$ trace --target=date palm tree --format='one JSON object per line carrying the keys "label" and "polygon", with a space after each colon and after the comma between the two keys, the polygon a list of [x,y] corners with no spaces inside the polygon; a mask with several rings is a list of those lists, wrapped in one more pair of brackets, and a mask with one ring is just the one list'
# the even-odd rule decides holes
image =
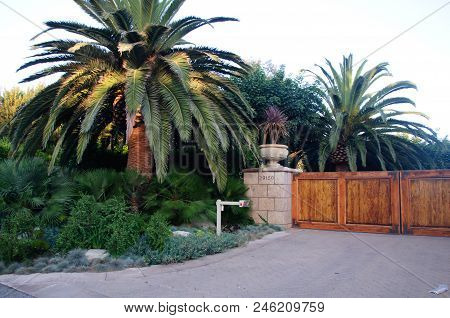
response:
{"label": "date palm tree", "polygon": [[250,68],[240,57],[232,53],[212,48],[195,46],[184,39],[188,34],[201,27],[237,19],[222,17],[204,19],[191,16],[179,19],[174,18],[185,0],[73,0],[100,25],[96,27],[73,22],[46,22],[48,29],[42,33],[54,30],[62,30],[77,36],[75,40],[53,40],[35,44],[35,48],[41,50],[18,70],[37,65],[49,64],[50,66],[22,80],[27,82],[55,74],[62,74],[58,80],[45,88],[33,99],[21,108],[13,120],[12,146],[15,153],[22,144],[28,154],[46,146],[51,138],[58,137],[53,153],[50,170],[58,158],[62,164],[74,157],[80,162],[87,147],[106,131],[112,136],[111,143],[127,142],[129,148],[128,167],[150,177],[154,167],[159,180],[163,179],[168,169],[168,158],[175,136],[183,142],[194,139],[204,153],[220,189],[226,184],[225,153],[232,147],[253,149],[252,137],[254,128],[251,123],[252,110],[230,79],[231,75],[239,77],[246,75]]}
{"label": "date palm tree", "polygon": [[408,81],[401,81],[392,83],[377,91],[372,90],[374,84],[378,84],[379,80],[391,75],[387,63],[381,63],[370,69],[364,70],[367,61],[363,61],[356,69],[353,63],[353,56],[344,57],[339,69],[334,68],[331,62],[326,60],[328,71],[325,67],[319,66],[322,76],[312,72],[322,87],[321,96],[324,103],[323,107],[324,137],[319,148],[319,167],[323,172],[328,159],[335,165],[337,171],[356,171],[358,167],[358,156],[363,167],[366,167],[367,157],[376,158],[382,170],[397,169],[413,165],[420,168],[425,155],[418,144],[405,137],[414,137],[426,142],[437,141],[435,132],[423,124],[405,119],[404,115],[426,117],[423,113],[412,111],[406,111],[400,110],[395,107],[401,104],[415,105],[414,101],[409,98],[393,94],[407,89],[416,89],[415,85]]}

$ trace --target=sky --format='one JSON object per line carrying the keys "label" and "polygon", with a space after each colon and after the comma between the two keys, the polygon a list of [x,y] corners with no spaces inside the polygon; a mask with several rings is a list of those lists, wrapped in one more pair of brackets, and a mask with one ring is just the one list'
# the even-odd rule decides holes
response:
{"label": "sky", "polygon": [[[393,75],[390,81],[409,80],[418,85],[418,91],[405,93],[416,101],[418,111],[426,113],[431,119],[425,123],[438,131],[440,138],[450,134],[450,2],[446,0],[315,0],[187,0],[178,16],[194,15],[202,17],[227,16],[238,18],[240,22],[222,24],[198,30],[187,39],[199,45],[207,45],[234,52],[251,61],[270,61],[275,64],[286,66],[287,72],[295,76],[303,69],[314,69],[314,64],[323,64],[326,57],[336,65],[342,60],[342,56],[351,53],[356,61],[368,57],[368,66],[389,61]],[[50,20],[69,20],[87,23],[94,23],[70,0],[0,0],[0,90],[17,86],[19,81],[28,75],[29,71],[15,72],[32,52],[30,39],[44,28],[42,22]],[[415,27],[385,46],[391,40],[446,3],[445,7]],[[52,37],[67,38],[63,33],[51,32]],[[20,15],[5,7],[2,2],[16,10]],[[37,40],[52,39],[48,35]]]}

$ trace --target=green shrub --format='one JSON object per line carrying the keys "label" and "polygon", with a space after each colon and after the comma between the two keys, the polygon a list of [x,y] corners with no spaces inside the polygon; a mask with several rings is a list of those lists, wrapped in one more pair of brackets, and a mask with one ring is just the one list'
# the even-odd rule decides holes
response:
{"label": "green shrub", "polygon": [[28,239],[18,238],[11,235],[4,234],[0,234],[0,258],[7,263],[14,262],[12,261],[19,262],[24,261],[28,259],[32,259],[45,253],[49,248],[48,244],[44,241],[39,239]]}
{"label": "green shrub", "polygon": [[2,221],[0,232],[0,259],[8,263],[15,261],[19,262],[39,256],[46,252],[49,248],[48,244],[42,239],[42,233],[37,226],[36,218],[27,210],[21,210],[11,214]]}
{"label": "green shrub", "polygon": [[155,213],[150,219],[146,228],[145,232],[148,238],[149,246],[154,250],[163,250],[165,245],[166,240],[172,235],[166,216],[159,213]]}
{"label": "green shrub", "polygon": [[37,221],[36,219],[29,210],[24,209],[13,213],[3,220],[2,225],[2,233],[9,234],[13,236],[25,238],[29,239],[33,237],[34,232],[37,225]]}
{"label": "green shrub", "polygon": [[114,209],[114,213],[109,215],[105,218],[106,224],[105,223],[107,234],[105,248],[113,255],[121,255],[134,245],[139,237],[141,228],[139,216],[133,213],[127,213],[127,205],[123,200],[112,202],[110,208]]}
{"label": "green shrub", "polygon": [[104,230],[100,226],[103,222],[103,217],[99,210],[98,204],[95,199],[89,196],[84,196],[75,202],[69,216],[67,224],[62,228],[56,242],[56,246],[58,250],[65,252],[75,248],[101,248],[102,243],[106,234]]}
{"label": "green shrub", "polygon": [[124,252],[135,243],[139,236],[140,230],[140,220],[138,214],[128,213],[128,206],[123,198],[113,198],[102,202],[98,202],[91,196],[82,196],[74,205],[67,223],[62,229],[56,243],[57,249],[64,252],[77,248],[88,249],[97,248],[102,249],[106,249],[113,255],[118,255]]}

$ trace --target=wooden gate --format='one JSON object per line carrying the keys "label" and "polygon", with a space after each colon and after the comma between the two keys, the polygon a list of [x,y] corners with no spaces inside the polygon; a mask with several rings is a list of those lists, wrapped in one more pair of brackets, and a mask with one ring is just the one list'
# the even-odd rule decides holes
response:
{"label": "wooden gate", "polygon": [[437,170],[433,171],[406,171],[401,173],[401,194],[402,216],[402,232],[406,234],[429,235],[450,236],[450,170]]}
{"label": "wooden gate", "polygon": [[293,222],[301,228],[333,230],[345,230],[359,232],[389,233],[446,236],[450,236],[450,170],[430,171],[376,172],[303,173],[295,177],[292,187],[293,196],[292,209]]}
{"label": "wooden gate", "polygon": [[400,233],[400,214],[398,173],[394,172],[341,172],[339,173],[303,173],[296,177],[293,183],[293,218],[300,228],[340,230],[346,230],[358,232],[393,233]]}

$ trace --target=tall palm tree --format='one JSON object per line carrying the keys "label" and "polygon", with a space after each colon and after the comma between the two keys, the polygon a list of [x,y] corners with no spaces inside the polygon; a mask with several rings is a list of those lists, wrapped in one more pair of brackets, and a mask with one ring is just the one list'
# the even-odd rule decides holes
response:
{"label": "tall palm tree", "polygon": [[381,63],[366,71],[364,69],[367,61],[363,61],[357,68],[353,63],[353,56],[344,57],[339,70],[335,69],[330,61],[326,60],[329,71],[319,65],[322,76],[312,72],[322,87],[321,96],[324,102],[323,108],[324,136],[319,148],[319,167],[323,172],[328,159],[335,165],[337,171],[356,171],[358,167],[358,156],[363,167],[366,167],[367,157],[377,158],[380,166],[383,170],[392,169],[401,169],[405,166],[413,165],[420,168],[425,155],[421,147],[406,137],[415,137],[427,142],[436,140],[435,132],[423,124],[406,120],[404,116],[409,115],[427,117],[422,113],[414,111],[403,111],[392,107],[402,104],[416,105],[410,98],[399,96],[396,92],[407,89],[416,89],[415,85],[408,81],[401,81],[390,84],[379,90],[373,92],[372,87],[381,79],[391,75],[388,69],[388,63]]}
{"label": "tall palm tree", "polygon": [[48,29],[42,33],[54,30],[63,30],[83,38],[83,40],[54,40],[36,44],[35,48],[42,50],[18,70],[50,62],[51,66],[23,80],[27,82],[58,73],[62,73],[60,79],[47,87],[19,111],[13,122],[12,144],[15,152],[21,144],[29,153],[46,146],[51,137],[57,134],[59,138],[55,146],[50,168],[54,165],[57,158],[64,162],[75,156],[80,163],[88,145],[95,142],[106,129],[113,137],[112,142],[128,141],[129,151],[128,167],[148,176],[152,175],[153,160],[157,176],[161,181],[167,173],[168,158],[175,134],[183,143],[193,138],[203,151],[219,187],[223,188],[226,182],[225,152],[231,147],[252,147],[253,127],[251,123],[252,110],[230,79],[230,76],[245,76],[251,68],[239,57],[232,53],[208,47],[198,47],[186,41],[184,37],[198,28],[220,22],[237,21],[232,18],[220,17],[205,19],[191,16],[179,19],[174,18],[186,0],[73,0],[101,26],[95,27],[73,22],[46,22]]}

